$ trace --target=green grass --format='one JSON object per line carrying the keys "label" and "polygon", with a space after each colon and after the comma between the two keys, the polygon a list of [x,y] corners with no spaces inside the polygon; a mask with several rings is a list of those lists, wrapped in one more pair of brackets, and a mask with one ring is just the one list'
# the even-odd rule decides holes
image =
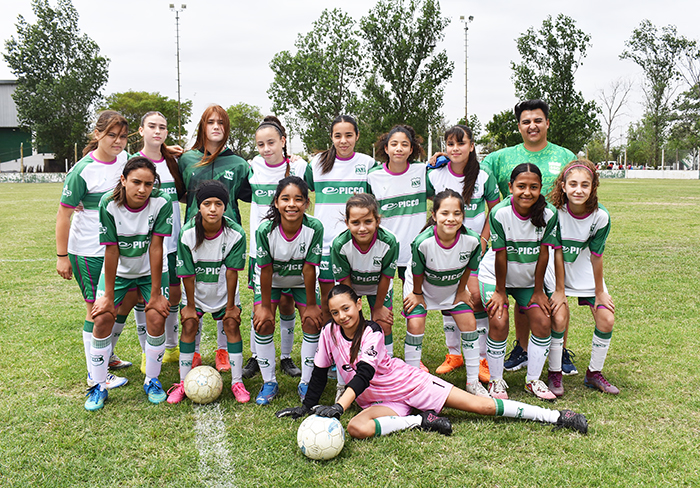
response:
{"label": "green grass", "polygon": [[[540,424],[488,418],[447,410],[454,423],[454,436],[447,438],[431,433],[412,431],[364,441],[349,440],[339,457],[328,462],[309,462],[296,448],[297,421],[273,417],[275,409],[298,404],[295,381],[280,374],[280,394],[270,407],[236,404],[229,389],[225,389],[220,401],[231,463],[225,469],[233,486],[498,486],[700,486],[698,450],[700,443],[700,332],[698,244],[700,237],[700,181],[603,180],[599,198],[612,214],[613,226],[605,254],[606,279],[617,309],[613,340],[605,368],[608,378],[622,390],[614,399],[583,387],[582,374],[589,361],[592,323],[588,309],[573,305],[569,347],[575,351],[579,375],[565,378],[566,395],[554,405],[586,413],[591,427],[588,436],[550,429]],[[141,386],[143,379],[136,365],[124,373],[130,384],[112,392],[104,410],[93,414],[84,411],[85,368],[81,336],[84,308],[76,283],[62,280],[55,271],[54,227],[60,184],[1,184],[0,189],[0,453],[0,486],[210,486],[222,473],[202,477],[194,427],[199,411],[188,400],[176,406],[148,404]],[[424,362],[433,370],[444,358],[444,339],[438,314],[430,313],[423,353]],[[119,355],[138,364],[140,354],[132,314],[118,346]],[[512,399],[535,402],[522,388],[525,372],[506,373]],[[205,363],[213,364],[214,330],[208,318],[202,345]],[[166,364],[161,379],[166,388],[179,379],[176,364]],[[405,330],[398,319],[394,334],[399,356]],[[462,371],[447,375],[449,381],[463,386],[466,374]],[[259,376],[245,383],[254,395],[262,384]],[[251,292],[243,287],[244,315],[250,310]],[[248,356],[248,327],[244,327],[244,354]],[[358,411],[356,407],[342,417],[344,424]],[[332,401],[332,382],[322,400]],[[395,290],[398,309],[400,290]],[[293,355],[298,359],[298,342]]]}

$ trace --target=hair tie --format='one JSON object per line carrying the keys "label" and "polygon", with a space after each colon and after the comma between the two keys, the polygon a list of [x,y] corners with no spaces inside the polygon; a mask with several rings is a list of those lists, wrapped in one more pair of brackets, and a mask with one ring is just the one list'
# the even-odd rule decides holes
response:
{"label": "hair tie", "polygon": [[575,168],[582,168],[586,169],[593,177],[593,173],[589,167],[583,164],[577,164],[570,166],[564,173],[564,177],[570,171]]}

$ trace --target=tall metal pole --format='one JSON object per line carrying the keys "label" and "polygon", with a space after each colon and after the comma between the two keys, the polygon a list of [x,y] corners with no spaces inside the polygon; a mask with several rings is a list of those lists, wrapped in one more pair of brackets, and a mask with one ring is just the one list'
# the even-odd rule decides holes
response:
{"label": "tall metal pole", "polygon": [[468,24],[473,21],[474,16],[469,16],[466,20],[464,16],[460,16],[460,21],[464,22],[465,34],[465,48],[464,46],[465,54],[465,125],[468,125]]}
{"label": "tall metal pole", "polygon": [[178,94],[178,144],[181,140],[181,91],[180,68],[180,59],[179,52],[180,54],[179,41],[179,13],[185,9],[186,9],[186,4],[181,4],[181,7],[178,9],[175,8],[174,4],[170,4],[170,10],[176,12],[176,37],[177,55],[176,53],[177,61],[177,72]]}

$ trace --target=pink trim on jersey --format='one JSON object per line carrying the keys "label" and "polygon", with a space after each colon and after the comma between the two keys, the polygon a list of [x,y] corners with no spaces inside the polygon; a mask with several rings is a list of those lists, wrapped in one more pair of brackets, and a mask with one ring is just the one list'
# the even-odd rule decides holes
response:
{"label": "pink trim on jersey", "polygon": [[280,233],[284,239],[288,242],[292,242],[300,233],[302,229],[303,225],[302,224],[292,238],[288,238],[282,228],[282,225],[279,225],[278,228]]}
{"label": "pink trim on jersey", "polygon": [[118,243],[116,242],[103,242],[105,243],[100,243],[100,244],[105,246],[110,245],[118,245]]}
{"label": "pink trim on jersey", "polygon": [[499,202],[500,201],[500,197],[498,197],[494,200],[487,200],[489,199],[485,200],[489,203],[495,202]]}
{"label": "pink trim on jersey", "polygon": [[499,248],[492,248],[494,252],[501,251],[501,250],[505,250],[506,248],[506,246]]}
{"label": "pink trim on jersey", "polygon": [[391,279],[395,278],[393,277],[395,276],[384,274],[386,273],[381,272],[382,275],[387,277]]}
{"label": "pink trim on jersey", "polygon": [[530,216],[523,216],[517,212],[514,205],[511,202],[511,207],[513,212],[516,216],[519,219],[523,221],[529,220],[530,218]]}
{"label": "pink trim on jersey", "polygon": [[256,266],[261,269],[266,267],[272,265],[272,263],[268,263],[264,265],[261,266],[260,264],[256,262]]}
{"label": "pink trim on jersey", "polygon": [[446,249],[450,249],[454,247],[459,241],[461,232],[458,229],[457,235],[452,245],[448,246],[444,246],[439,238],[437,231],[437,226],[433,227],[434,232],[434,236],[437,243],[441,248]]}
{"label": "pink trim on jersey", "polygon": [[593,212],[591,212],[580,217],[572,213],[569,204],[568,200],[566,204],[567,211],[571,217],[575,218],[576,219],[581,220],[585,219],[591,215],[592,215]]}
{"label": "pink trim on jersey", "polygon": [[451,175],[458,177],[460,176],[464,176],[464,174],[459,174],[452,170],[452,161],[450,160],[447,165],[448,171],[449,171]]}
{"label": "pink trim on jersey", "polygon": [[59,202],[61,206],[63,206],[67,208],[73,209],[77,208],[77,206],[73,206],[66,204],[62,202]]}
{"label": "pink trim on jersey", "polygon": [[191,274],[183,275],[180,274],[176,275],[180,278],[184,278],[197,276],[195,274]]}
{"label": "pink trim on jersey", "polygon": [[139,151],[139,154],[144,157],[150,160],[151,162],[156,163],[161,163],[166,160],[165,159],[163,156],[160,160],[153,160],[144,154],[143,151]]}
{"label": "pink trim on jersey", "polygon": [[353,246],[362,254],[367,254],[372,248],[377,240],[378,236],[378,231],[375,231],[375,233],[369,246],[367,250],[368,251],[362,251],[362,250],[357,243],[354,237],[352,237]]}
{"label": "pink trim on jersey", "polygon": [[93,151],[89,154],[92,160],[94,161],[103,164],[109,165],[114,164],[117,160],[119,158],[115,157],[113,161],[108,162],[102,161],[98,159],[94,156],[94,151]]}
{"label": "pink trim on jersey", "polygon": [[223,225],[222,225],[218,232],[213,237],[209,237],[205,236],[205,239],[208,240],[213,240],[215,239],[221,235],[223,231]]}
{"label": "pink trim on jersey", "polygon": [[134,209],[130,208],[127,202],[124,202],[124,206],[128,211],[133,213],[137,213],[145,209],[148,204],[150,200],[150,195],[149,197],[146,201],[143,206],[137,209]]}
{"label": "pink trim on jersey", "polygon": [[601,254],[593,252],[594,251],[590,251],[592,255],[594,255],[598,257],[601,257],[602,256],[602,252]]}
{"label": "pink trim on jersey", "polygon": [[335,280],[322,279],[320,278],[317,280],[322,283],[335,283]]}
{"label": "pink trim on jersey", "polygon": [[345,276],[341,278],[336,280],[339,283],[348,278],[351,278],[351,275],[346,275],[348,276]]}
{"label": "pink trim on jersey", "polygon": [[556,245],[547,243],[543,243],[541,244],[550,247],[554,249],[560,249],[563,247],[560,245]]}
{"label": "pink trim on jersey", "polygon": [[474,313],[473,310],[464,310],[460,311],[450,311],[449,313],[452,315],[454,315],[466,313]]}
{"label": "pink trim on jersey", "polygon": [[227,267],[225,268],[228,270],[233,270],[240,271],[244,269],[244,268]]}
{"label": "pink trim on jersey", "polygon": [[152,234],[155,236],[168,237],[172,235],[170,234],[154,233]]}
{"label": "pink trim on jersey", "polygon": [[276,168],[290,161],[289,158],[283,159],[283,161],[275,165],[270,164],[263,158],[264,161],[266,166],[270,168]]}
{"label": "pink trim on jersey", "polygon": [[395,173],[389,170],[388,163],[383,163],[383,167],[386,172],[392,175],[397,176],[405,174],[409,169],[410,167],[410,165],[407,161],[406,165],[406,169],[403,171],[399,173]]}
{"label": "pink trim on jersey", "polygon": [[313,266],[317,266],[321,265],[319,263],[315,263],[308,261],[305,260],[305,264],[307,263],[313,265]]}
{"label": "pink trim on jersey", "polygon": [[351,156],[347,158],[342,158],[336,155],[336,160],[341,161],[347,161],[351,160],[355,157],[356,153],[354,151]]}

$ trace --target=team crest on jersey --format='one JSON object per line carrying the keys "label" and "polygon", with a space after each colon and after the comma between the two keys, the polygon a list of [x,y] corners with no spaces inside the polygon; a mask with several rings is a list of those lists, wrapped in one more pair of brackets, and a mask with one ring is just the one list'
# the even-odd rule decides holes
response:
{"label": "team crest on jersey", "polygon": [[557,175],[560,173],[561,169],[561,162],[551,161],[548,164],[550,173],[553,174]]}
{"label": "team crest on jersey", "polygon": [[358,175],[365,175],[367,172],[367,168],[363,164],[359,164],[355,166],[355,174]]}
{"label": "team crest on jersey", "polygon": [[106,234],[107,232],[107,228],[100,223],[99,226],[99,233],[102,234]]}
{"label": "team crest on jersey", "polygon": [[325,271],[329,270],[329,265],[328,261],[322,260],[319,265],[320,269],[320,270]]}
{"label": "team crest on jersey", "polygon": [[149,228],[152,228],[152,226],[154,222],[154,216],[153,214],[149,214],[148,222]]}
{"label": "team crest on jersey", "polygon": [[299,246],[299,251],[301,254],[305,254],[306,252],[306,244],[305,242],[301,242]]}
{"label": "team crest on jersey", "polygon": [[169,217],[166,221],[167,224],[172,225],[173,225],[173,217]]}
{"label": "team crest on jersey", "polygon": [[342,268],[339,267],[334,264],[332,266],[333,273],[334,275],[342,273]]}
{"label": "team crest on jersey", "polygon": [[269,254],[268,253],[265,249],[261,248],[258,248],[257,251],[257,259],[265,257]]}
{"label": "team crest on jersey", "polygon": [[377,267],[381,267],[382,263],[382,258],[379,256],[374,256],[373,261],[373,266]]}
{"label": "team crest on jersey", "polygon": [[225,242],[222,246],[221,251],[222,258],[225,254],[226,250],[226,245]]}
{"label": "team crest on jersey", "polygon": [[66,197],[70,197],[72,194],[71,190],[70,190],[66,187],[65,187],[62,192],[62,195]]}
{"label": "team crest on jersey", "polygon": [[317,244],[312,248],[311,253],[316,255],[320,255],[322,252],[320,245]]}
{"label": "team crest on jersey", "polygon": [[364,351],[364,354],[370,357],[375,357],[379,354],[378,353],[372,344],[369,348]]}
{"label": "team crest on jersey", "polygon": [[183,266],[184,264],[184,262],[180,259],[176,259],[176,266],[179,267]]}
{"label": "team crest on jersey", "polygon": [[232,180],[234,179],[234,175],[233,171],[229,170],[226,170],[223,176],[225,179]]}
{"label": "team crest on jersey", "polygon": [[419,188],[421,184],[421,178],[419,177],[415,177],[411,179],[411,187],[414,188]]}
{"label": "team crest on jersey", "polygon": [[464,262],[468,261],[469,257],[469,253],[463,251],[459,253],[459,260],[460,262]]}

